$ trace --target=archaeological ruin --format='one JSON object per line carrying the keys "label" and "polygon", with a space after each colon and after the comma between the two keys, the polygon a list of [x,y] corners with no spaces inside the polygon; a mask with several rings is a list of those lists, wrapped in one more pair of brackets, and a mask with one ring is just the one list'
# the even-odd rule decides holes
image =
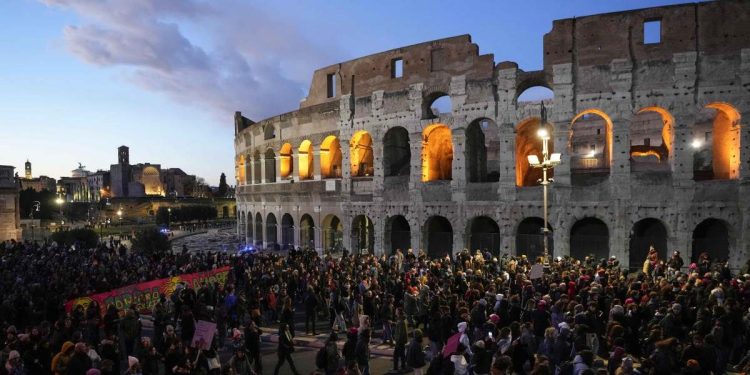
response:
{"label": "archaeological ruin", "polygon": [[[742,125],[750,116],[750,2],[721,1],[660,7],[558,20],[544,37],[543,70],[526,72],[510,61],[496,62],[492,54],[481,54],[469,34],[398,48],[315,70],[309,91],[297,110],[257,122],[235,113],[238,232],[251,246],[269,248],[308,246],[321,250],[390,253],[396,248],[422,250],[434,258],[466,249],[534,256],[542,253],[543,208],[539,169],[530,168],[528,155],[541,155],[540,127],[551,130],[551,151],[561,153],[561,164],[554,169],[549,208],[550,249],[553,256],[616,256],[624,265],[640,266],[651,244],[664,256],[679,249],[686,260],[706,251],[713,259],[728,259],[734,268],[744,263],[750,255],[750,128]],[[551,89],[552,99],[528,101],[518,98],[534,86]]]}

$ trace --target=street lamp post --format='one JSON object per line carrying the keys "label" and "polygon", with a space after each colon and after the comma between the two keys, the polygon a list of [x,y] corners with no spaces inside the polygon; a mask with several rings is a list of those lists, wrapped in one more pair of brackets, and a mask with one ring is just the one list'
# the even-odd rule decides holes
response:
{"label": "street lamp post", "polygon": [[40,202],[38,201],[34,201],[29,215],[31,220],[32,236],[32,242],[35,242],[35,233],[34,216],[34,212],[39,212],[40,210]]}
{"label": "street lamp post", "polygon": [[60,230],[62,231],[64,224],[63,206],[64,200],[62,197],[58,196],[55,201],[59,208],[59,213],[61,217],[61,225]]}
{"label": "street lamp post", "polygon": [[542,117],[540,129],[537,131],[537,135],[542,141],[542,160],[536,155],[528,155],[528,161],[531,167],[542,169],[542,178],[540,182],[543,187],[543,212],[544,220],[543,235],[544,245],[543,261],[544,265],[549,265],[549,260],[548,237],[549,233],[548,224],[548,185],[554,180],[548,177],[548,172],[561,163],[561,153],[549,153],[549,141],[551,137],[546,122],[546,111],[542,103]]}

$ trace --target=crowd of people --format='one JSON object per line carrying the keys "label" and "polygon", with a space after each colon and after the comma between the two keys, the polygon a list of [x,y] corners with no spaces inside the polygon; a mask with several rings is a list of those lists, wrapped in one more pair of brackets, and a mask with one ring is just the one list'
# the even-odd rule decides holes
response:
{"label": "crowd of people", "polygon": [[[392,346],[392,372],[423,374],[575,374],[722,374],[730,371],[745,372],[750,364],[750,277],[747,268],[734,273],[725,262],[712,262],[707,254],[686,265],[678,251],[663,261],[653,249],[637,273],[621,267],[616,259],[558,258],[545,265],[522,256],[501,256],[464,250],[451,257],[429,259],[424,252],[400,251],[380,256],[365,254],[320,255],[312,250],[292,250],[287,253],[229,254],[225,252],[133,253],[120,244],[104,243],[93,249],[59,246],[53,243],[0,242],[0,325],[5,333],[0,352],[0,374],[44,374],[250,374],[298,372],[294,359],[296,336],[326,334],[325,344],[314,355],[319,374],[370,374],[371,349],[375,343]],[[137,283],[221,267],[230,266],[226,284],[208,283],[196,289],[180,284],[170,296],[162,295],[147,316],[133,306],[98,306],[95,302],[68,312],[62,307],[67,300]],[[199,320],[216,322],[217,333],[209,348],[196,349],[190,344]],[[260,327],[274,327],[278,340],[275,362],[263,363]],[[304,312],[304,332],[295,315],[298,310]]]}

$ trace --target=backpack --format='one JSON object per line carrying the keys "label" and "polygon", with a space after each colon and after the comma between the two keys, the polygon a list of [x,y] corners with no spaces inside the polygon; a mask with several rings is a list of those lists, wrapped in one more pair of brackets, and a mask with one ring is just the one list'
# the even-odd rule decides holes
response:
{"label": "backpack", "polygon": [[326,346],[323,346],[323,347],[319,349],[316,355],[315,362],[317,368],[320,369],[325,370],[327,367],[327,353]]}

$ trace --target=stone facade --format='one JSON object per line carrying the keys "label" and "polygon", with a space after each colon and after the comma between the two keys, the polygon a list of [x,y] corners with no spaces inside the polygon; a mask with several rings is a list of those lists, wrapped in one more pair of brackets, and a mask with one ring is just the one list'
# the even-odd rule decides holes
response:
{"label": "stone facade", "polygon": [[20,240],[21,238],[19,197],[19,188],[14,177],[14,166],[4,166],[0,165],[0,242],[10,240]]}
{"label": "stone facade", "polygon": [[[735,268],[748,259],[750,243],[750,128],[741,126],[750,113],[750,2],[725,1],[668,6],[554,21],[552,29],[544,38],[544,69],[526,73],[513,62],[495,63],[492,55],[481,55],[468,34],[391,50],[322,68],[314,73],[309,93],[298,110],[256,122],[235,114],[238,235],[258,246],[311,245],[318,249],[336,247],[379,252],[408,247],[427,250],[432,257],[466,248],[481,248],[496,253],[540,254],[542,194],[537,171],[528,167],[527,155],[541,155],[539,138],[534,137],[544,117],[553,131],[551,148],[562,155],[562,164],[556,167],[550,191],[550,240],[554,256],[571,255],[617,256],[623,263],[638,266],[651,243],[665,256],[668,250],[679,250],[689,258],[705,251],[717,259],[728,259]],[[536,85],[551,89],[555,97],[543,103],[518,101],[519,94]],[[645,43],[644,24],[648,22],[658,22],[660,30],[656,43]],[[450,112],[433,110],[437,98],[450,98]]]}

